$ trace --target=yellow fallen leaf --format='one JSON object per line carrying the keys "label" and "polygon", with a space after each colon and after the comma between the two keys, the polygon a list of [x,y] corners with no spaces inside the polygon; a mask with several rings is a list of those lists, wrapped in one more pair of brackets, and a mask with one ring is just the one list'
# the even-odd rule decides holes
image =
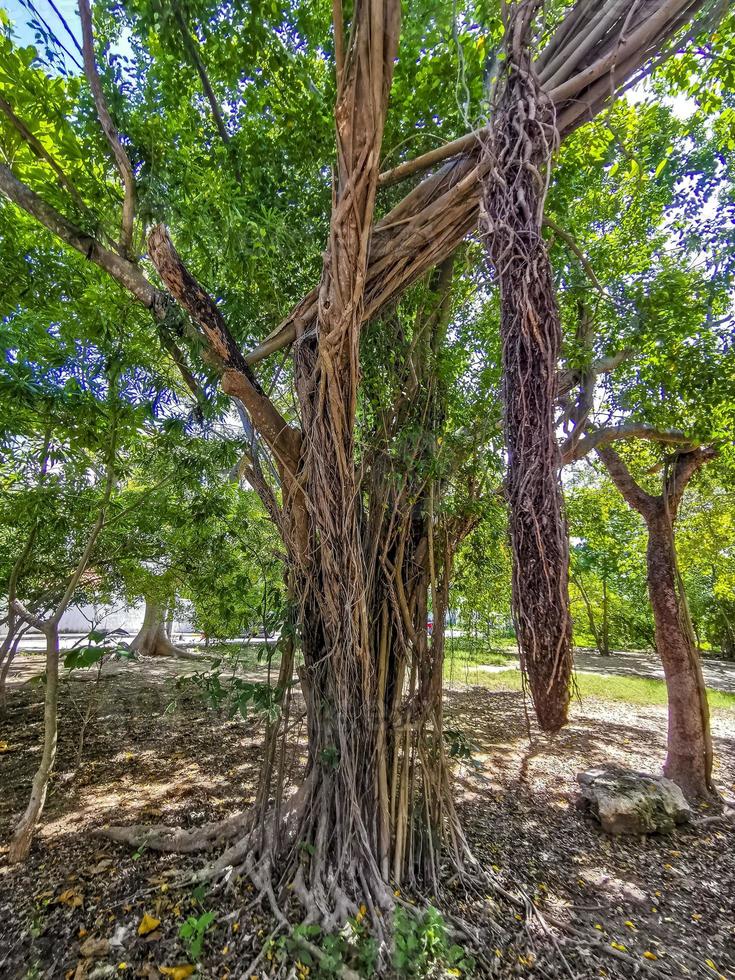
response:
{"label": "yellow fallen leaf", "polygon": [[597,922],[594,926],[594,928],[598,930],[603,931],[603,927],[602,924],[598,923]]}
{"label": "yellow fallen leaf", "polygon": [[652,952],[650,951],[646,951],[643,953],[643,957],[649,960],[657,960],[658,956]]}
{"label": "yellow fallen leaf", "polygon": [[186,964],[181,964],[173,967],[159,966],[159,972],[164,975],[172,978],[172,980],[183,980],[193,974],[196,969],[194,965]]}
{"label": "yellow fallen leaf", "polygon": [[710,959],[707,959],[704,961],[706,966],[707,966],[711,969],[717,972],[719,972],[717,968],[715,963]]}
{"label": "yellow fallen leaf", "polygon": [[626,951],[626,947],[622,944],[612,941],[610,944],[612,948],[616,949],[616,950],[624,952]]}
{"label": "yellow fallen leaf", "polygon": [[626,920],[624,924],[627,927],[634,930],[637,928],[631,920]]}
{"label": "yellow fallen leaf", "polygon": [[160,924],[160,920],[150,915],[146,911],[138,927],[138,934],[142,936],[151,932],[157,928]]}
{"label": "yellow fallen leaf", "polygon": [[0,741],[0,753],[5,753],[11,750],[8,742],[6,741]]}
{"label": "yellow fallen leaf", "polygon": [[78,890],[73,888],[68,888],[58,897],[57,902],[69,905],[72,907],[78,907],[82,905],[83,900],[82,896]]}

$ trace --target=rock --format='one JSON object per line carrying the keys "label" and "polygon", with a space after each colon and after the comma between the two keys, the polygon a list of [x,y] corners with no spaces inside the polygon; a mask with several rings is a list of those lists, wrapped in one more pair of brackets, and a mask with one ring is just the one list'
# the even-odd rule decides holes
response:
{"label": "rock", "polygon": [[666,778],[611,767],[585,771],[576,776],[581,788],[580,804],[600,821],[603,830],[611,834],[627,834],[670,833],[676,826],[690,821],[693,813],[682,792],[676,784]]}

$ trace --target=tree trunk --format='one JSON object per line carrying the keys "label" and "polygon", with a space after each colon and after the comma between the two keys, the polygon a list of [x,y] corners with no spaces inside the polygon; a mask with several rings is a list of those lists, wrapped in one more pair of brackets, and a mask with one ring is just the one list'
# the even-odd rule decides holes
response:
{"label": "tree trunk", "polygon": [[24,861],[29,853],[35,827],[44,807],[50,775],[53,768],[56,756],[58,727],[57,716],[59,665],[59,644],[57,623],[48,624],[46,631],[46,669],[44,723],[44,739],[41,761],[33,780],[30,799],[26,809],[15,830],[9,846],[8,860],[11,864]]}
{"label": "tree trunk", "polygon": [[602,656],[610,656],[609,626],[609,604],[608,597],[607,578],[603,576],[602,583],[602,601],[603,605],[602,626],[602,644],[599,651]]}
{"label": "tree trunk", "polygon": [[604,655],[604,631],[598,630],[593,608],[585,589],[582,585],[580,579],[575,578],[574,583],[579,591],[583,601],[587,615],[590,630],[593,636],[597,650],[600,655]]}
{"label": "tree trunk", "polygon": [[664,774],[678,784],[689,799],[702,799],[711,796],[712,745],[709,727],[709,709],[701,666],[685,598],[678,578],[672,520],[662,502],[648,518],[647,577],[655,624],[656,647],[664,668],[668,695],[668,734],[667,755]]}
{"label": "tree trunk", "polygon": [[153,598],[145,597],[145,607],[144,620],[137,635],[130,644],[130,648],[137,653],[146,656],[169,657],[179,657],[190,659],[194,656],[187,651],[174,645],[168,636],[166,626],[167,611],[168,605]]}
{"label": "tree trunk", "polygon": [[558,138],[553,108],[533,72],[529,47],[532,21],[538,5],[530,0],[509,6],[504,69],[496,91],[490,138],[485,147],[489,168],[484,182],[485,230],[488,250],[500,287],[504,418],[508,463],[506,483],[513,562],[512,599],[522,669],[527,676],[540,728],[554,733],[567,721],[572,665],[571,628],[568,592],[569,553],[560,479],[561,456],[555,428],[558,362],[561,351],[561,325],[550,262],[542,235],[542,224],[549,169]]}

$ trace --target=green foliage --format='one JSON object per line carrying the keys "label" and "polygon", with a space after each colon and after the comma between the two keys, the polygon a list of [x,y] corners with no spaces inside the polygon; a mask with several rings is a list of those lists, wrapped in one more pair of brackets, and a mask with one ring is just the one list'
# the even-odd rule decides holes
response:
{"label": "green foliage", "polygon": [[189,955],[196,963],[201,958],[205,936],[216,919],[216,913],[209,909],[198,916],[189,915],[179,928],[179,936],[183,941]]}
{"label": "green foliage", "polygon": [[394,941],[395,945],[393,961],[398,976],[408,978],[442,977],[448,975],[471,975],[474,968],[474,961],[460,946],[450,942],[446,925],[441,915],[432,905],[424,911],[409,912],[402,907],[397,908],[394,917]]}
{"label": "green foliage", "polygon": [[252,682],[236,676],[234,672],[237,662],[233,666],[233,673],[228,677],[223,677],[222,672],[219,668],[220,661],[215,661],[208,671],[197,671],[193,674],[177,678],[176,685],[179,690],[196,689],[209,707],[218,710],[226,710],[231,718],[238,714],[245,720],[248,716],[248,712],[264,717],[270,722],[276,721],[280,715],[280,706],[283,691],[265,682]]}
{"label": "green foliage", "polygon": [[341,930],[335,933],[324,933],[319,925],[303,923],[295,926],[290,935],[282,938],[279,944],[282,953],[308,969],[312,976],[326,978],[341,976],[343,968],[349,968],[362,977],[375,976],[378,954],[378,944],[370,934],[365,919],[366,911],[364,905],[355,916],[349,918]]}
{"label": "green foliage", "polygon": [[64,666],[68,669],[83,669],[98,665],[108,659],[123,660],[135,660],[135,654],[124,644],[119,641],[124,634],[123,630],[92,630],[68,651],[64,659]]}

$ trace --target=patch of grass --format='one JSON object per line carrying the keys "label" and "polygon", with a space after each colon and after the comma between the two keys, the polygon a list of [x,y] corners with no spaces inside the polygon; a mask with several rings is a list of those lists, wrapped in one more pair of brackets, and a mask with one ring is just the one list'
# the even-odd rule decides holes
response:
{"label": "patch of grass", "polygon": [[[636,705],[665,705],[667,701],[666,686],[664,680],[633,677],[622,677],[579,672],[575,677],[579,698],[592,697],[605,701],[620,701]],[[472,664],[456,664],[452,680],[456,682],[483,687],[497,691],[519,691],[523,689],[520,670],[510,669],[498,672],[482,671]],[[735,712],[735,693],[723,692],[708,688],[707,692],[710,709]]]}
{"label": "patch of grass", "polygon": [[503,640],[490,642],[466,637],[447,637],[446,643],[445,666],[454,664],[456,668],[464,669],[465,665],[486,664],[499,666],[513,663],[517,658],[515,641],[507,649],[503,649]]}

